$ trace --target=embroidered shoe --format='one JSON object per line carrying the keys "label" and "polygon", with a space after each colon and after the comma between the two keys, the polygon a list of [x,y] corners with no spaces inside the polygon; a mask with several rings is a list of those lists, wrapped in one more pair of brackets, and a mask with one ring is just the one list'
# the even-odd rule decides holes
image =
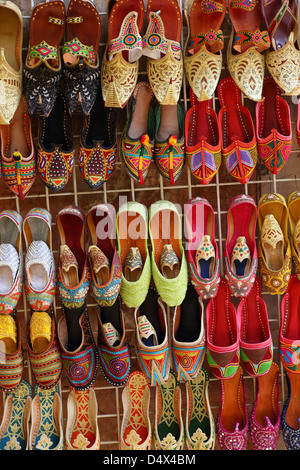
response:
{"label": "embroidered shoe", "polygon": [[234,306],[230,301],[230,290],[226,280],[221,279],[217,296],[209,301],[206,310],[207,351],[207,359],[212,372],[218,379],[227,379],[233,377],[236,373],[239,365],[240,357],[240,338],[237,319],[236,310]]}
{"label": "embroidered shoe", "polygon": [[137,370],[131,373],[128,381],[122,392],[123,415],[120,436],[120,442],[119,444],[120,450],[150,450],[152,437],[151,424],[149,415],[150,399],[150,388],[146,378],[142,372]]}
{"label": "embroidered shoe", "polygon": [[2,314],[0,316],[0,338],[2,347],[1,348],[0,377],[0,389],[4,392],[10,392],[15,390],[19,387],[22,380],[24,365],[23,353],[21,336],[20,322],[16,317],[16,315]]}
{"label": "embroidered shoe", "polygon": [[120,291],[122,275],[121,264],[118,252],[115,238],[116,232],[116,213],[113,205],[98,204],[89,210],[86,217],[87,227],[91,244],[88,250],[88,254],[91,277],[91,286],[96,302],[101,306],[110,306],[117,300]]}
{"label": "embroidered shoe", "polygon": [[257,249],[255,240],[257,216],[257,209],[255,201],[252,197],[245,195],[241,195],[233,198],[230,204],[227,216],[227,235],[225,247],[225,278],[227,279],[232,295],[243,297],[248,295],[253,285],[257,271],[258,263]]}
{"label": "embroidered shoe", "polygon": [[215,424],[211,409],[208,390],[209,386],[209,376],[206,370],[202,368],[192,380],[186,382],[187,408],[185,424],[185,440],[188,450],[210,450],[214,449],[215,443]]}
{"label": "embroidered shoe", "polygon": [[173,370],[171,370],[167,381],[156,387],[155,410],[155,417],[153,434],[153,438],[155,450],[179,450],[183,449],[184,441],[184,426],[181,411],[181,392],[180,387]]}
{"label": "embroidered shoe", "polygon": [[242,299],[237,308],[237,314],[240,331],[240,355],[245,371],[252,376],[260,376],[267,373],[272,364],[273,356],[273,344],[270,329],[266,304],[262,298],[261,293],[261,286],[259,278],[256,278],[253,286],[248,296]]}
{"label": "embroidered shoe", "polygon": [[215,239],[215,217],[213,209],[209,202],[205,199],[197,197],[189,200],[186,206],[185,215],[185,226],[187,231],[188,241],[188,246],[187,253],[189,270],[191,281],[199,296],[203,299],[213,298],[217,293],[220,280],[220,268],[219,251]]}
{"label": "embroidered shoe", "polygon": [[195,379],[201,368],[204,358],[206,337],[204,323],[204,307],[201,299],[192,285],[188,285],[186,296],[181,306],[175,307],[173,320],[172,343],[172,350],[174,363],[178,382],[186,381]]}
{"label": "embroidered shoe", "polygon": [[121,303],[118,299],[112,306],[106,307],[100,307],[98,311],[98,342],[99,364],[103,375],[108,382],[115,386],[125,385],[129,377],[131,365],[130,351],[126,336],[124,314],[121,307]]}
{"label": "embroidered shoe", "polygon": [[22,291],[23,281],[23,254],[21,234],[23,220],[18,212],[11,210],[7,210],[0,213],[0,313],[4,313],[9,314],[13,312],[17,305]]}
{"label": "embroidered shoe", "polygon": [[136,350],[140,366],[151,385],[157,385],[166,381],[168,377],[170,369],[171,355],[169,344],[166,313],[165,306],[159,297],[155,289],[150,287],[146,298],[139,308],[136,309],[134,314],[136,330]]}
{"label": "embroidered shoe", "polygon": [[[142,304],[146,297],[150,283],[151,273],[150,257],[148,247],[148,220],[146,207],[138,202],[127,202],[121,206],[117,214],[116,224],[118,247],[118,251],[121,262],[122,269],[121,296],[125,304],[130,308],[137,308]],[[126,278],[126,273],[131,273],[132,269],[125,271],[125,263],[130,254],[130,258],[127,262],[127,268],[129,260],[135,259],[130,248],[138,248],[138,253],[136,249],[133,253],[141,255],[143,267],[139,272],[140,274],[138,278]],[[140,257],[138,257],[140,264]]]}
{"label": "embroidered shoe", "polygon": [[294,269],[299,280],[300,278],[300,218],[300,214],[299,210],[300,206],[300,194],[298,191],[294,191],[294,192],[290,194],[287,201],[289,218],[290,232],[290,239],[292,258]]}
{"label": "embroidered shoe", "polygon": [[30,433],[28,441],[28,450],[63,450],[64,443],[63,434],[62,401],[58,386],[52,387],[48,390],[43,390],[36,385],[34,391],[34,397],[31,404],[31,424]]}

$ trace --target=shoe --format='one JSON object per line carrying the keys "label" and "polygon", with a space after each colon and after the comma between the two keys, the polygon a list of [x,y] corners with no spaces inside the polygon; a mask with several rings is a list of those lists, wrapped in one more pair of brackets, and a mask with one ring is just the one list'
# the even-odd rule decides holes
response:
{"label": "shoe", "polygon": [[172,347],[173,359],[178,382],[193,380],[198,374],[203,362],[205,353],[205,345],[206,339],[204,323],[204,305],[193,286],[189,284],[187,290],[186,296],[183,302],[180,306],[175,307],[173,319],[172,338]]}
{"label": "shoe", "polygon": [[297,34],[298,28],[298,8],[297,3],[293,0],[283,3],[277,0],[271,4],[267,3],[262,3],[261,8],[262,16],[269,31],[271,44],[270,50],[266,52],[265,62],[269,72],[284,93],[290,95],[299,95],[299,78],[300,54],[298,44],[298,38]]}
{"label": "shoe", "polygon": [[209,300],[206,310],[207,358],[212,374],[220,379],[228,379],[233,377],[237,372],[240,360],[240,339],[236,311],[235,307],[230,301],[230,290],[226,280],[221,279],[217,295],[215,298]]}
{"label": "shoe", "polygon": [[215,445],[215,425],[209,400],[208,387],[209,389],[209,376],[206,370],[202,368],[197,375],[191,380],[186,382],[187,409],[185,427],[185,440],[187,449],[191,451],[200,450],[213,450]]}
{"label": "shoe", "polygon": [[223,129],[221,146],[223,159],[226,166],[227,170],[232,177],[243,184],[246,184],[250,179],[256,166],[257,160],[257,146],[254,126],[251,114],[247,108],[241,104],[241,95],[237,86],[231,77],[226,77],[219,82],[218,89],[218,94],[221,107],[218,117],[220,127]]}
{"label": "shoe", "polygon": [[162,176],[173,185],[180,175],[183,169],[185,163],[184,138],[184,115],[183,110],[180,104],[174,104],[176,105],[160,106],[157,107],[155,120],[156,120],[155,142],[154,151],[154,161],[158,171]]}
{"label": "shoe", "polygon": [[205,300],[216,296],[220,280],[220,263],[218,246],[215,240],[215,215],[212,207],[206,199],[197,197],[189,200],[186,206],[185,215],[185,222],[186,232],[188,236],[188,247],[187,252],[189,271],[192,283],[200,297]]}
{"label": "shoe", "polygon": [[187,163],[193,175],[199,180],[201,184],[206,185],[210,183],[217,173],[220,167],[222,158],[221,151],[221,131],[216,113],[212,106],[212,100],[198,101],[190,89],[190,97],[191,107],[187,112],[185,118],[185,125],[186,147],[185,151]]}
{"label": "shoe", "polygon": [[66,186],[70,179],[72,174],[74,161],[74,146],[72,124],[71,117],[69,113],[64,95],[59,93],[55,103],[48,117],[40,116],[39,119],[37,157],[37,166],[39,174],[45,186],[53,191],[57,191]]}
{"label": "shoe", "polygon": [[91,278],[91,285],[93,294],[96,301],[99,306],[112,306],[116,301],[120,292],[122,276],[122,271],[120,259],[117,250],[117,244],[115,239],[116,227],[116,214],[115,209],[112,205],[98,204],[90,209],[86,216],[86,222],[89,235],[90,243],[88,250],[88,256]]}
{"label": "shoe", "polygon": [[35,150],[32,135],[31,122],[29,117],[27,104],[24,95],[22,95],[17,109],[10,123],[4,126],[0,126],[1,150],[1,158],[2,174],[9,189],[23,201],[30,190],[35,180],[36,174],[36,161]]}
{"label": "shoe", "polygon": [[104,106],[101,87],[99,87],[95,101],[89,113],[85,118],[84,123],[80,137],[80,144],[78,162],[79,169],[84,180],[93,190],[100,188],[112,176],[117,157],[116,124],[117,119],[116,110],[113,108],[105,108]]}
{"label": "shoe", "polygon": [[56,101],[59,91],[62,74],[62,62],[60,52],[60,44],[65,33],[66,15],[64,2],[60,0],[44,1],[37,3],[32,10],[30,22],[29,37],[29,44],[24,66],[24,94],[26,98],[30,114],[38,114],[48,117]]}
{"label": "shoe", "polygon": [[155,410],[155,417],[153,434],[154,450],[182,450],[184,445],[184,427],[181,408],[181,392],[180,387],[173,370],[171,370],[167,381],[156,387]]}
{"label": "shoe", "polygon": [[63,450],[64,442],[63,436],[62,401],[58,386],[53,387],[48,390],[43,390],[36,385],[34,391],[34,397],[31,404],[31,426],[28,444],[28,450]]}
{"label": "shoe", "polygon": [[149,416],[150,396],[150,388],[146,378],[142,372],[137,370],[138,371],[131,372],[129,380],[123,390],[122,394],[123,416],[122,420],[119,446],[120,450],[150,450],[152,437],[151,424]]}
{"label": "shoe", "polygon": [[101,85],[105,107],[109,107],[124,108],[131,96],[137,83],[139,67],[139,63],[138,59],[142,56],[142,41],[141,32],[144,21],[144,14],[145,10],[143,1],[137,0],[126,0],[122,2],[115,0],[109,0],[107,5],[108,27],[108,42],[103,56],[101,72]]}
{"label": "shoe", "polygon": [[280,433],[280,418],[279,395],[279,368],[277,364],[273,362],[269,371],[265,374],[256,378],[256,399],[249,418],[249,433],[253,450],[276,450]]}
{"label": "shoe", "polygon": [[150,86],[147,82],[139,82],[136,86],[132,96],[130,107],[130,111],[121,140],[120,154],[123,165],[126,171],[133,180],[142,185],[146,178],[153,158],[155,131],[155,122],[154,95]]}
{"label": "shoe", "polygon": [[221,392],[221,406],[220,406],[216,423],[216,434],[218,443],[221,450],[246,450],[248,437],[248,417],[246,409],[246,404],[245,389],[242,368],[238,367],[235,375],[228,379],[220,380]]}
{"label": "shoe", "polygon": [[287,396],[284,402],[280,418],[283,441],[287,450],[300,450],[300,435],[299,420],[300,412],[298,403],[299,401],[299,387],[300,383],[298,371],[296,373],[292,373],[287,370],[285,375],[287,384]]}
{"label": "shoe", "polygon": [[262,92],[264,75],[265,61],[263,52],[268,50],[270,46],[270,39],[268,31],[261,31],[261,16],[259,4],[256,2],[251,2],[251,4],[229,0],[228,9],[229,15],[232,25],[232,30],[227,51],[227,61],[229,72],[242,92],[251,100],[258,101],[262,100]]}
{"label": "shoe", "polygon": [[151,259],[153,279],[158,292],[162,300],[170,307],[180,305],[184,300],[186,293],[188,281],[188,274],[187,263],[182,243],[182,237],[181,220],[180,215],[175,205],[168,201],[159,201],[151,205],[149,212],[149,232],[152,249]]}
{"label": "shoe", "polygon": [[267,308],[262,296],[260,279],[256,278],[253,286],[250,292],[246,297],[242,299],[237,308],[238,323],[240,328],[240,356],[245,370],[249,375],[257,377],[266,374],[272,365],[273,355],[273,343],[269,325]]}
{"label": "shoe", "polygon": [[289,195],[287,202],[288,208],[289,219],[290,231],[290,240],[292,259],[293,264],[296,276],[300,279],[300,261],[299,248],[300,248],[299,244],[300,238],[299,240],[300,234],[300,224],[299,222],[300,218],[300,214],[299,210],[300,206],[300,194],[297,190]]}
{"label": "shoe", "polygon": [[100,80],[101,67],[98,52],[101,35],[101,18],[92,1],[71,0],[68,6],[66,17],[66,27],[67,39],[64,43],[62,48],[63,70],[63,77],[64,87],[69,108],[71,113],[82,112],[85,116],[89,114],[96,99],[98,89]]}
{"label": "shoe", "polygon": [[0,213],[0,314],[12,314],[17,305],[21,295],[23,284],[23,260],[22,235],[22,226],[23,220],[18,212],[11,210],[5,210]]}
{"label": "shoe", "polygon": [[128,381],[131,365],[131,359],[128,341],[126,337],[124,313],[123,312],[120,300],[118,300],[111,306],[103,307],[99,307],[98,312],[98,342],[99,364],[102,374],[107,381],[114,386],[119,386],[123,385]]}
{"label": "shoe", "polygon": [[67,401],[67,410],[66,437],[65,442],[67,450],[100,450],[100,446],[101,442],[100,437],[100,433],[97,419],[98,411],[98,405],[95,391],[93,387],[83,391],[71,389]]}
{"label": "shoe", "polygon": [[290,278],[292,265],[291,254],[291,248],[288,233],[288,211],[285,199],[278,193],[270,193],[262,196],[258,203],[258,220],[259,232],[258,255],[260,271],[262,281],[270,294],[276,294],[280,295],[285,293]]}
{"label": "shoe", "polygon": [[264,77],[263,93],[263,101],[256,103],[256,130],[258,153],[261,160],[269,171],[273,174],[278,174],[289,158],[292,146],[292,134],[290,110],[287,101],[281,95],[281,91],[279,87],[274,81],[272,76]]}
{"label": "shoe", "polygon": [[166,381],[170,372],[171,356],[167,324],[167,318],[165,305],[159,297],[155,289],[150,287],[146,298],[139,308],[135,309],[134,315],[136,331],[136,350],[138,359],[141,369],[151,386],[157,386]]}
{"label": "shoe", "polygon": [[297,109],[297,113],[296,128],[296,135],[299,148],[300,146],[300,101],[298,101]]}
{"label": "shoe", "polygon": [[20,102],[22,93],[22,72],[23,68],[22,63],[23,22],[22,13],[16,4],[8,0],[0,4],[0,53],[0,73],[1,93],[0,116],[0,125],[7,125],[11,122]]}
{"label": "shoe", "polygon": [[30,384],[23,379],[17,389],[6,396],[5,401],[3,415],[0,427],[0,450],[27,450],[29,433],[30,411],[32,396],[32,390]]}
{"label": "shoe", "polygon": [[225,247],[225,277],[228,282],[232,295],[243,297],[247,296],[251,290],[256,276],[258,264],[257,248],[255,238],[256,233],[257,211],[256,203],[252,197],[245,195],[240,195],[233,198],[230,204],[227,216],[227,235]]}
{"label": "shoe", "polygon": [[202,2],[198,0],[190,0],[184,3],[184,12],[188,29],[187,37],[184,49],[184,64],[185,74],[192,91],[195,95],[198,101],[206,101],[212,99],[220,77],[222,65],[222,50],[224,46],[224,37],[221,28],[226,12],[226,2],[223,0],[212,4]]}
{"label": "shoe", "polygon": [[20,322],[16,314],[0,314],[0,334],[1,346],[0,381],[0,390],[3,392],[13,392],[19,387],[22,380],[24,368],[24,363]]}
{"label": "shoe", "polygon": [[150,283],[151,275],[150,255],[148,249],[148,220],[146,207],[140,203],[134,202],[129,202],[122,205],[117,213],[116,224],[118,247],[118,251],[121,262],[122,269],[121,296],[124,303],[130,308],[137,308],[142,304],[146,297]]}

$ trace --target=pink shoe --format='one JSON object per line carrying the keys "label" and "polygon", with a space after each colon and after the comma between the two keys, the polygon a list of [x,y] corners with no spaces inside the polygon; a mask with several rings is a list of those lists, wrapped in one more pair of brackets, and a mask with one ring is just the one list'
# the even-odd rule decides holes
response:
{"label": "pink shoe", "polygon": [[239,330],[237,320],[236,310],[234,306],[230,301],[230,292],[228,284],[225,279],[221,279],[218,292],[216,298],[210,300],[207,306],[206,313],[207,349],[207,359],[212,372],[217,378],[224,379],[229,379],[235,375],[239,366],[240,354]]}
{"label": "pink shoe", "polygon": [[253,198],[246,195],[240,195],[233,198],[230,204],[227,217],[227,236],[225,248],[225,278],[227,279],[232,295],[236,296],[244,297],[248,295],[254,283],[258,264],[257,249],[255,239],[257,216],[257,207]]}
{"label": "pink shoe", "polygon": [[261,285],[260,280],[256,278],[252,289],[247,297],[242,299],[237,309],[238,322],[240,326],[240,347],[241,359],[246,372],[253,376],[259,376],[267,373],[272,364],[273,354],[273,345],[272,338],[269,326],[267,309],[264,301],[261,296]]}
{"label": "pink shoe", "polygon": [[213,209],[207,200],[198,197],[192,199],[187,203],[185,213],[185,221],[188,239],[188,259],[191,281],[200,297],[206,299],[215,297],[217,293],[220,280],[220,265],[218,247],[215,240],[215,218]]}
{"label": "pink shoe", "polygon": [[248,437],[248,418],[246,408],[245,391],[242,368],[238,367],[236,374],[229,379],[222,380],[220,381],[221,389],[221,405],[216,424],[216,434],[219,446],[221,450],[246,450]]}

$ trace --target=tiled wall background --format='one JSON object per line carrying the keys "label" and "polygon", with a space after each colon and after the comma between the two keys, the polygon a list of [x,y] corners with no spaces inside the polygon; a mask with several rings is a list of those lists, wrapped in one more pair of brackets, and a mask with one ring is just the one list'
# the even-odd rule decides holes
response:
{"label": "tiled wall background", "polygon": [[[79,205],[86,213],[96,203],[112,203],[118,210],[118,197],[123,196],[143,203],[148,207],[154,202],[160,199],[166,199],[184,205],[191,197],[200,196],[208,199],[214,208],[216,216],[216,237],[219,244],[221,259],[225,242],[227,228],[226,215],[231,199],[237,194],[248,193],[258,201],[259,196],[267,192],[278,192],[287,197],[293,191],[300,189],[299,152],[295,130],[297,108],[295,98],[286,97],[290,105],[293,127],[293,149],[288,161],[277,178],[273,177],[262,164],[258,163],[256,170],[248,184],[243,186],[228,175],[223,165],[215,179],[206,187],[200,185],[186,167],[173,187],[161,177],[153,164],[143,187],[132,181],[123,168],[119,158],[116,164],[112,177],[100,190],[92,191],[82,178],[77,164],[79,137],[83,121],[78,116],[73,119],[74,136],[76,144],[75,165],[72,179],[64,189],[57,193],[53,193],[46,188],[38,176],[29,194],[23,203],[6,188],[3,178],[0,182],[0,209],[16,209],[24,217],[30,209],[37,206],[46,208],[53,216],[53,249],[57,261],[57,236],[55,222],[56,214],[65,206],[69,204]],[[103,378],[99,371],[95,387],[98,403],[98,416],[101,438],[101,450],[117,450],[123,409],[121,399],[122,388],[113,387]],[[278,337],[280,313],[280,298],[271,296],[264,291],[263,296],[267,304],[269,319],[274,345],[274,359],[279,365],[278,344]],[[28,366],[25,328],[28,318],[27,304],[25,294],[18,304],[18,314],[22,321],[22,336],[26,365],[24,379],[34,383]],[[28,46],[31,9],[38,2],[34,0],[15,0],[22,12],[24,23],[24,37],[23,48],[25,56]],[[132,310],[126,309],[125,314],[127,336],[131,346],[132,370],[138,369],[135,348],[135,330]],[[106,0],[95,0],[95,4],[101,15],[102,33],[99,53],[102,57],[107,38]],[[211,376],[209,391],[210,401],[214,416],[217,416],[220,400],[219,382]],[[247,407],[249,415],[255,399],[255,383],[252,377],[245,376]],[[96,307],[92,295],[87,298],[89,313],[95,336],[97,332]],[[64,407],[64,425],[66,420],[66,401],[69,391],[69,385],[64,374],[61,381],[61,389]],[[126,119],[126,108],[119,113],[118,136],[120,138]],[[280,400],[281,408],[285,397],[285,381],[281,364]],[[232,26],[227,13],[222,28],[227,40]],[[184,80],[182,98],[185,109],[189,108],[187,88]],[[151,388],[151,420],[153,424],[155,410],[154,406],[155,390]],[[146,79],[145,59],[141,58],[140,67],[141,81]],[[229,75],[226,66],[226,42],[223,55],[224,65],[221,76]],[[55,307],[57,319],[61,316],[61,306],[58,294]],[[251,111],[254,119],[255,103],[245,99],[244,103]],[[183,409],[183,416],[185,419],[185,389],[182,385]],[[37,125],[36,118],[32,118],[32,123],[35,140]],[[182,45],[185,39],[186,26],[183,17],[183,26]],[[281,436],[278,449],[285,449]],[[218,100],[216,96],[213,104],[218,111]],[[169,311],[169,324],[172,320],[172,311]],[[65,0],[66,8],[70,1]]]}

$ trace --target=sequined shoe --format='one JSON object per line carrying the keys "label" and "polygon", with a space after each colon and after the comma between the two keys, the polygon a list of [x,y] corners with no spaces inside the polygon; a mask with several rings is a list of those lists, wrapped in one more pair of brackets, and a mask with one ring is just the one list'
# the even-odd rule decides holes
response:
{"label": "sequined shoe", "polygon": [[192,285],[188,285],[186,296],[182,305],[175,307],[173,319],[172,344],[172,352],[178,382],[193,380],[198,374],[204,360],[205,348],[204,306],[196,291]]}
{"label": "sequined shoe", "polygon": [[217,293],[220,280],[220,263],[218,246],[215,239],[215,215],[212,207],[206,199],[197,197],[189,200],[186,206],[184,220],[188,238],[188,243],[187,254],[189,270],[191,281],[199,296],[204,300],[215,297]]}
{"label": "sequined shoe", "polygon": [[155,417],[153,434],[154,450],[179,450],[183,449],[184,441],[184,427],[181,409],[181,392],[180,387],[173,370],[171,370],[167,381],[156,387],[155,412]]}
{"label": "sequined shoe", "polygon": [[3,392],[11,392],[15,390],[19,387],[22,380],[24,368],[24,361],[21,335],[20,322],[16,315],[17,314],[0,314],[0,328],[1,350],[0,375],[0,390]]}
{"label": "sequined shoe", "polygon": [[227,235],[225,247],[225,278],[227,279],[232,295],[243,297],[247,296],[251,290],[256,276],[258,264],[257,246],[255,241],[257,217],[257,207],[253,198],[246,195],[241,195],[233,198],[228,209],[227,220]]}

